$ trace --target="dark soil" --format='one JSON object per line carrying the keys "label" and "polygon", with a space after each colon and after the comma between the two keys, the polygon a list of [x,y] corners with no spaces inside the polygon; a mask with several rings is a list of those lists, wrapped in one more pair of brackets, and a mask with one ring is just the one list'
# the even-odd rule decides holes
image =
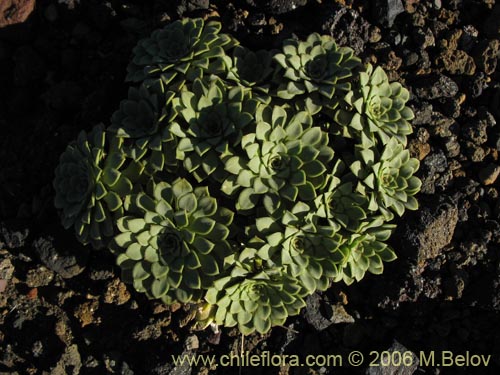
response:
{"label": "dark soil", "polygon": [[[39,0],[31,16],[24,22],[0,28],[0,374],[238,374],[424,374],[496,374],[500,366],[500,205],[499,201],[500,175],[500,74],[497,68],[500,44],[500,5],[493,0],[297,0],[293,1],[275,0],[153,0],[149,1]],[[334,285],[325,293],[311,296],[303,313],[264,336],[254,335],[244,338],[243,347],[250,354],[295,354],[304,362],[307,355],[342,354],[343,365],[224,368],[206,365],[176,365],[170,355],[184,353],[220,356],[241,351],[241,337],[235,329],[222,329],[221,335],[190,329],[192,312],[181,306],[166,307],[122,284],[112,255],[83,248],[69,231],[63,231],[53,204],[52,175],[63,148],[81,131],[101,122],[106,123],[127,92],[124,76],[134,44],[157,27],[182,16],[219,17],[225,30],[250,48],[278,48],[284,38],[318,32],[332,34],[340,45],[352,46],[363,59],[384,67],[391,79],[403,82],[412,93],[410,104],[416,114],[409,148],[421,162],[422,191],[419,195],[420,209],[399,219],[397,233],[390,239],[400,259],[388,265],[382,276],[368,277],[354,286]],[[451,351],[455,355],[492,355],[488,366],[440,367],[441,351]],[[414,353],[405,367],[368,367],[382,350]],[[348,366],[347,357],[352,350],[361,350],[366,359],[360,367]],[[435,365],[416,362],[421,352],[427,355],[435,350]],[[8,8],[10,20],[17,8]]]}

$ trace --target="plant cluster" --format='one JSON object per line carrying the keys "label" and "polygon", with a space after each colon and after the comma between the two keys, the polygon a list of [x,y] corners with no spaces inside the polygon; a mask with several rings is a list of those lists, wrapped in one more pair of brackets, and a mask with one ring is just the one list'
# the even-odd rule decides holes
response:
{"label": "plant cluster", "polygon": [[332,281],[350,283],[361,280],[367,272],[381,274],[385,263],[397,258],[386,242],[395,228],[391,221],[407,209],[416,210],[420,181],[414,176],[419,164],[405,148],[413,113],[406,105],[410,94],[400,83],[390,82],[383,69],[362,64],[350,48],[338,47],[331,37],[314,33],[305,40],[286,40],[280,51],[249,51],[232,37],[220,32],[221,24],[193,18],[172,22],[138,43],[128,69],[129,93],[113,116],[107,130],[101,124],[88,133],[83,131],[61,156],[54,182],[56,201],[65,228],[73,227],[80,242],[99,248],[108,248],[116,255],[123,279],[151,298],[158,298],[167,303],[195,303],[199,305],[198,323],[238,327],[242,333],[266,332],[273,326],[283,324],[288,316],[298,314],[309,294],[327,289]]}

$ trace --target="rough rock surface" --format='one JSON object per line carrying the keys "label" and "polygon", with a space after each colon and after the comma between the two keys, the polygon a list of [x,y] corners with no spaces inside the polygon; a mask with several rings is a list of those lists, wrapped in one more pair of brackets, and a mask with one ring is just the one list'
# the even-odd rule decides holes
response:
{"label": "rough rock surface", "polygon": [[12,25],[24,22],[30,15],[33,11],[35,6],[36,0],[2,0],[0,3],[0,28],[10,25]]}
{"label": "rough rock surface", "polygon": [[444,202],[434,206],[426,207],[421,207],[416,223],[407,228],[404,237],[404,243],[406,246],[405,252],[410,254],[410,250],[416,252],[416,258],[419,265],[423,266],[426,261],[436,258],[446,246],[451,243],[458,220],[458,211],[457,207],[450,203]]}
{"label": "rough rock surface", "polygon": [[[392,346],[382,352],[387,353],[385,358],[381,357],[376,363],[378,365],[371,366],[365,375],[412,375],[418,370],[419,360],[416,354],[410,351],[404,346],[395,340]],[[401,358],[401,364],[399,364],[399,358]]]}

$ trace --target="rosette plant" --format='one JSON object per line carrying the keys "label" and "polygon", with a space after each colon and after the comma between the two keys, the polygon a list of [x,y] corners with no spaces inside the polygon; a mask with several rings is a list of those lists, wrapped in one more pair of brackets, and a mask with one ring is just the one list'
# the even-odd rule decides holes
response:
{"label": "rosette plant", "polygon": [[369,204],[368,209],[372,211],[379,211],[388,220],[392,220],[394,211],[401,217],[406,209],[415,210],[419,207],[414,195],[420,190],[421,182],[414,174],[419,166],[419,160],[410,157],[409,150],[404,149],[403,145],[394,138],[388,142],[381,155],[376,149],[365,149],[358,145],[356,154],[358,158],[349,167],[358,180],[356,191],[364,196],[369,197]]}
{"label": "rosette plant", "polygon": [[289,119],[287,112],[282,106],[261,107],[257,116],[257,123],[255,133],[249,133],[242,137],[241,145],[247,157],[231,156],[225,161],[225,168],[230,174],[223,184],[221,190],[230,196],[240,189],[236,206],[238,210],[246,211],[254,208],[260,197],[263,197],[263,204],[270,214],[274,214],[278,209],[283,209],[282,201],[294,202],[297,198],[304,201],[310,201],[316,197],[316,189],[323,188],[325,181],[324,173],[326,169],[325,165],[333,158],[333,151],[328,145],[328,135],[319,128],[313,127],[312,116],[306,112],[299,112]]}
{"label": "rosette plant", "polygon": [[[212,305],[217,307],[213,319],[216,324],[228,327],[236,326],[245,336],[254,332],[267,333],[272,326],[283,325],[287,317],[299,314],[300,310],[305,306],[304,298],[307,294],[303,287],[294,279],[283,273],[278,269],[256,270],[254,266],[243,261],[233,268],[230,275],[218,279],[208,291],[205,298]],[[246,255],[244,251],[243,257]]]}
{"label": "rosette plant", "polygon": [[73,226],[77,237],[84,244],[90,243],[95,249],[104,248],[114,233],[114,223],[123,213],[123,205],[124,201],[132,191],[132,183],[138,176],[140,169],[133,167],[123,169],[125,157],[121,151],[119,142],[106,140],[106,134],[102,125],[94,126],[90,133],[82,131],[75,142],[69,145],[60,157],[60,162],[55,171],[55,178],[53,184],[55,191],[55,207],[61,210],[61,218],[63,226],[67,229]]}
{"label": "rosette plant", "polygon": [[409,122],[414,116],[412,110],[405,105],[409,98],[409,91],[397,82],[389,82],[387,75],[380,66],[374,69],[372,65],[368,63],[366,70],[359,74],[359,79],[349,92],[344,96],[343,101],[334,116],[337,123],[342,126],[346,136],[360,138],[365,147],[370,147],[376,143],[375,134],[384,145],[392,138],[396,138],[401,144],[406,145],[406,136],[413,132]]}
{"label": "rosette plant", "polygon": [[344,163],[339,159],[334,166],[332,171],[327,177],[329,181],[327,187],[314,199],[315,215],[319,218],[326,220],[329,226],[333,228],[343,228],[354,233],[358,229],[363,220],[367,219],[368,205],[368,199],[366,196],[356,192],[352,179],[347,175],[343,182],[337,175],[341,175],[345,168]]}
{"label": "rosette plant", "polygon": [[[309,35],[306,41],[300,41],[293,39],[286,40],[283,44],[282,53],[275,54],[274,58],[284,71],[279,77],[280,84],[277,90],[278,97],[285,99],[291,99],[297,96],[308,94],[307,108],[315,113],[321,109],[321,104],[331,107],[336,107],[336,101],[331,100],[336,91],[348,91],[351,87],[351,79],[355,72],[355,69],[360,67],[360,60],[354,55],[354,51],[347,47],[338,47],[332,37],[314,33]],[[313,94],[320,94],[318,98]]]}
{"label": "rosette plant", "polygon": [[56,204],[66,228],[74,227],[80,242],[108,248],[115,254],[124,281],[133,284],[136,290],[167,304],[183,303],[192,314],[195,329],[218,326],[237,327],[243,334],[266,333],[274,326],[284,324],[288,316],[297,315],[313,292],[326,290],[332,282],[360,282],[366,273],[381,274],[385,263],[396,259],[396,253],[386,244],[395,226],[391,221],[407,209],[417,209],[415,195],[422,185],[415,175],[419,164],[405,148],[413,113],[406,104],[410,93],[398,83],[390,82],[382,69],[362,65],[349,47],[339,48],[331,37],[312,34],[305,40],[285,40],[280,51],[251,51],[221,32],[220,23],[186,18],[169,24],[138,43],[126,79],[134,84],[111,120],[111,128],[97,127],[89,134],[84,132],[62,154],[55,178]]}
{"label": "rosette plant", "polygon": [[143,85],[138,88],[130,87],[128,94],[128,98],[122,101],[119,109],[112,116],[109,131],[115,133],[117,138],[123,138],[123,149],[126,155],[136,161],[143,159],[151,173],[165,169],[174,171],[177,165],[177,160],[173,151],[177,145],[177,139],[170,131],[170,124],[176,116],[176,112],[171,109],[171,102],[175,94],[173,92],[157,93]]}
{"label": "rosette plant", "polygon": [[221,24],[214,21],[206,22],[202,19],[185,19],[176,21],[166,25],[163,29],[154,31],[151,36],[140,41],[133,51],[134,56],[127,69],[127,80],[133,82],[146,82],[148,86],[158,83],[163,86],[170,87],[174,91],[183,85],[186,80],[193,81],[197,78],[201,78],[204,74],[219,73],[224,71],[224,64],[221,57],[225,55],[225,49],[234,47],[236,41],[228,35],[220,33]]}
{"label": "rosette plant", "polygon": [[258,98],[262,101],[267,103],[271,100],[267,95],[262,95],[269,93],[270,84],[268,79],[274,71],[272,64],[273,52],[269,52],[265,50],[261,50],[254,52],[242,46],[236,46],[231,57],[225,55],[224,60],[228,71],[227,76],[227,80],[233,81],[243,86],[252,88],[254,92],[259,93]]}
{"label": "rosette plant", "polygon": [[341,251],[347,255],[343,264],[343,272],[339,272],[337,276],[334,280],[339,281],[343,280],[348,286],[355,281],[361,281],[367,272],[378,275],[382,273],[384,268],[383,263],[395,260],[396,256],[393,250],[385,243],[389,238],[395,226],[388,224],[384,224],[382,219],[379,217],[370,222],[366,222],[362,231],[352,234],[340,247]]}
{"label": "rosette plant", "polygon": [[126,282],[131,282],[138,291],[142,291],[152,298],[160,298],[168,304],[176,300],[182,302],[197,301],[202,298],[203,290],[211,286],[214,279],[219,273],[225,256],[229,254],[229,245],[226,240],[230,232],[228,226],[232,223],[233,212],[217,205],[217,200],[209,195],[208,187],[192,187],[186,179],[178,178],[170,184],[165,182],[154,183],[150,182],[147,193],[140,193],[133,197],[134,209],[118,220],[118,228],[121,233],[114,238],[115,244],[113,248],[118,257],[117,261],[122,269],[122,277]]}
{"label": "rosette plant", "polygon": [[227,88],[222,80],[216,78],[209,80],[195,80],[190,90],[186,88],[181,93],[180,97],[174,99],[174,108],[180,115],[178,121],[171,126],[171,132],[180,138],[177,150],[177,158],[183,161],[184,168],[200,182],[210,176],[220,181],[224,175],[221,156],[231,152],[233,148],[241,142],[243,128],[253,121],[257,103],[254,99],[248,97],[248,93],[241,87]]}
{"label": "rosette plant", "polygon": [[333,226],[319,224],[312,213],[312,207],[303,202],[297,202],[290,211],[285,211],[279,221],[269,217],[261,217],[256,219],[256,228],[260,236],[265,238],[256,254],[263,259],[267,260],[272,264],[283,268],[290,277],[299,281],[302,286],[311,293],[317,290],[327,290],[331,279],[337,277],[348,254],[345,247],[339,247],[344,241],[342,237]]}

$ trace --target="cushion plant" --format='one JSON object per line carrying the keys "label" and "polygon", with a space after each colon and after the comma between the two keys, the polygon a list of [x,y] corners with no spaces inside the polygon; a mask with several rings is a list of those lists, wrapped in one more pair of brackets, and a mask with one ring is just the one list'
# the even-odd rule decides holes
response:
{"label": "cushion plant", "polygon": [[203,328],[211,324],[237,327],[244,334],[268,332],[272,326],[283,325],[288,317],[299,313],[308,294],[327,289],[332,282],[360,282],[367,272],[380,275],[385,263],[397,258],[387,241],[395,227],[394,218],[418,207],[415,197],[421,186],[415,173],[420,165],[405,148],[413,114],[407,105],[409,93],[400,83],[390,82],[381,67],[364,66],[349,47],[338,47],[330,36],[312,34],[304,41],[292,39],[284,41],[281,51],[250,51],[222,32],[220,23],[195,19],[174,21],[138,43],[126,78],[134,84],[112,117],[109,129],[97,125],[89,134],[83,132],[62,154],[54,182],[56,201],[65,228],[74,227],[79,240],[99,248],[108,247],[116,256],[124,279],[139,291],[170,304],[176,301],[197,306],[196,327]]}

